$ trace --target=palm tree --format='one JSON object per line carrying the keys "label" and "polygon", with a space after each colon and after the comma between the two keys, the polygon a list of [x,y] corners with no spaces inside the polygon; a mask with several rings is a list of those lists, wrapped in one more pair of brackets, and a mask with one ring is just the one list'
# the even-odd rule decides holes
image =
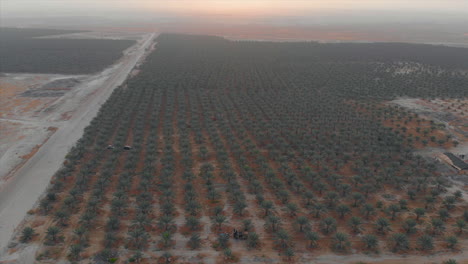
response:
{"label": "palm tree", "polygon": [[364,197],[360,192],[354,192],[352,195],[353,203],[353,207],[357,207],[359,202],[363,201]]}
{"label": "palm tree", "polygon": [[200,227],[200,223],[198,218],[193,216],[188,216],[186,219],[186,226],[190,228],[190,230],[194,231],[196,230]]}
{"label": "palm tree", "polygon": [[141,251],[137,251],[134,255],[132,255],[131,259],[132,259],[137,263],[141,263],[142,259],[143,259],[143,255]]}
{"label": "palm tree", "polygon": [[264,201],[261,203],[261,207],[265,210],[265,216],[268,216],[269,212],[273,207],[273,202],[269,201]]}
{"label": "palm tree", "polygon": [[326,234],[328,234],[336,230],[337,224],[336,225],[336,220],[332,217],[327,217],[321,221],[322,232]]}
{"label": "palm tree", "polygon": [[334,237],[333,240],[334,242],[333,247],[335,250],[342,251],[346,250],[350,245],[349,239],[347,234],[341,232],[337,232]]}
{"label": "palm tree", "polygon": [[72,232],[77,236],[77,237],[81,244],[82,243],[86,242],[86,237],[87,229],[85,227],[81,226],[77,228]]}
{"label": "palm tree", "polygon": [[242,216],[243,214],[244,209],[248,206],[247,205],[244,201],[238,201],[234,204],[233,209],[233,211],[234,213],[239,215]]}
{"label": "palm tree", "polygon": [[269,229],[274,232],[276,231],[280,224],[281,220],[278,216],[273,215],[269,215],[266,220],[265,226],[268,230]]}
{"label": "palm tree", "polygon": [[402,226],[402,227],[406,232],[406,234],[411,234],[416,232],[417,231],[416,226],[417,225],[416,220],[409,218],[407,219],[406,219]]}
{"label": "palm tree", "polygon": [[312,191],[309,190],[305,192],[304,195],[304,196],[306,200],[306,204],[307,206],[311,205],[311,202],[314,197],[314,195]]}
{"label": "palm tree", "polygon": [[351,228],[354,233],[359,233],[361,230],[362,220],[361,218],[356,216],[353,216],[349,219],[348,224]]}
{"label": "palm tree", "polygon": [[401,233],[396,233],[392,235],[391,238],[393,245],[393,251],[407,250],[409,247],[409,243],[408,239],[406,235]]}
{"label": "palm tree", "polygon": [[187,243],[190,249],[194,250],[199,248],[201,245],[201,239],[199,234],[195,233],[196,234],[192,234],[192,235]]}
{"label": "palm tree", "polygon": [[134,247],[138,249],[141,249],[146,242],[149,236],[147,232],[143,228],[139,227],[135,227],[137,228],[134,228],[128,232],[129,236],[129,238]]}
{"label": "palm tree", "polygon": [[281,248],[281,249],[285,249],[288,248],[289,244],[290,237],[287,231],[283,229],[281,229],[276,232],[274,239],[275,240],[275,244]]}
{"label": "palm tree", "polygon": [[286,206],[288,210],[291,217],[295,216],[298,210],[298,206],[296,204],[292,203],[288,203]]}
{"label": "palm tree", "polygon": [[226,220],[226,216],[222,215],[215,216],[215,219],[214,219],[218,226],[218,229],[221,230],[222,225]]}
{"label": "palm tree", "polygon": [[418,243],[420,247],[421,250],[429,250],[433,249],[434,245],[433,244],[433,238],[431,236],[427,235],[424,235],[418,238]]}
{"label": "palm tree", "polygon": [[439,218],[443,221],[445,222],[450,215],[447,209],[443,208],[439,210],[438,215],[439,213]]}
{"label": "palm tree", "polygon": [[345,204],[341,204],[337,206],[336,210],[340,216],[341,219],[343,219],[345,215],[346,214],[350,212],[351,211],[348,205]]}
{"label": "palm tree", "polygon": [[260,240],[258,234],[254,232],[249,232],[247,238],[247,247],[250,249],[257,248],[259,245]]}
{"label": "palm tree", "polygon": [[80,255],[83,250],[83,246],[80,244],[72,244],[69,251],[69,258],[72,260],[78,260],[80,257]]}
{"label": "palm tree", "polygon": [[172,216],[164,215],[163,215],[158,219],[157,223],[158,227],[163,230],[166,231],[170,230],[173,226],[174,225],[174,221]]}
{"label": "palm tree", "polygon": [[223,249],[227,248],[228,246],[229,239],[229,235],[227,235],[223,233],[219,234],[217,239],[218,243],[219,246]]}
{"label": "palm tree", "polygon": [[251,231],[253,229],[253,225],[251,220],[249,219],[244,219],[242,222],[243,226],[245,231]]}
{"label": "palm tree", "polygon": [[390,230],[390,222],[385,218],[380,218],[376,220],[375,224],[379,233],[383,234],[388,230]]}
{"label": "palm tree", "polygon": [[456,225],[458,228],[458,233],[461,234],[462,234],[464,229],[465,229],[467,225],[465,221],[462,219],[458,219],[456,223]]}
{"label": "palm tree", "polygon": [[120,222],[119,218],[115,216],[111,216],[108,221],[107,224],[107,228],[110,230],[114,230],[114,231],[118,230],[120,226]]}
{"label": "palm tree", "polygon": [[432,218],[431,220],[432,230],[432,234],[435,235],[440,232],[444,230],[445,230],[444,222],[441,219],[437,218]]}
{"label": "palm tree", "polygon": [[317,241],[319,240],[319,236],[318,233],[312,231],[308,231],[307,233],[306,231],[306,237],[309,242],[310,242],[309,245],[312,249],[313,248],[317,246]]}
{"label": "palm tree", "polygon": [[419,221],[420,217],[424,215],[426,211],[424,208],[415,208],[414,210],[414,214],[415,213],[417,217],[416,216],[416,221]]}
{"label": "palm tree", "polygon": [[455,248],[458,243],[458,241],[457,237],[453,236],[449,236],[444,240],[446,240],[447,246],[448,248],[453,249]]}
{"label": "palm tree", "polygon": [[375,212],[374,206],[371,204],[367,203],[363,205],[362,209],[361,209],[364,214],[365,214],[367,220],[368,218],[369,220],[369,216]]}
{"label": "palm tree", "polygon": [[293,248],[292,247],[288,247],[285,251],[285,256],[287,256],[288,260],[290,260],[294,257],[295,253]]}
{"label": "palm tree", "polygon": [[31,240],[35,234],[35,230],[34,229],[30,227],[27,227],[23,229],[22,234],[20,240],[23,243],[25,243]]}
{"label": "palm tree", "polygon": [[58,234],[62,231],[56,226],[52,226],[47,229],[46,233],[49,240],[49,241],[56,242],[58,237],[57,238]]}
{"label": "palm tree", "polygon": [[63,226],[66,226],[66,222],[69,217],[69,213],[67,211],[63,210],[60,210],[55,213],[55,219],[57,219],[59,224]]}
{"label": "palm tree", "polygon": [[162,257],[164,260],[166,264],[168,264],[172,262],[172,255],[168,252],[164,252],[162,256]]}
{"label": "palm tree", "polygon": [[326,211],[326,206],[320,203],[315,203],[312,207],[312,213],[313,213],[315,218],[320,218],[321,213],[327,212]]}
{"label": "palm tree", "polygon": [[167,231],[166,231],[161,234],[161,241],[163,245],[163,248],[167,248],[170,244],[172,240],[172,233]]}
{"label": "palm tree", "polygon": [[367,249],[376,249],[378,247],[378,243],[379,243],[378,239],[375,235],[371,234],[367,234],[362,237],[362,241],[363,241]]}
{"label": "palm tree", "polygon": [[296,218],[296,222],[299,226],[299,231],[302,232],[303,232],[304,227],[308,226],[309,224],[309,219],[307,217],[303,216],[300,216]]}
{"label": "palm tree", "polygon": [[400,212],[400,206],[396,204],[393,204],[389,205],[388,209],[391,213],[391,219],[394,220],[397,213]]}
{"label": "palm tree", "polygon": [[338,199],[338,195],[337,193],[333,191],[329,191],[329,193],[328,191],[326,195],[326,199],[328,202],[328,206],[329,208],[333,208],[335,204]]}

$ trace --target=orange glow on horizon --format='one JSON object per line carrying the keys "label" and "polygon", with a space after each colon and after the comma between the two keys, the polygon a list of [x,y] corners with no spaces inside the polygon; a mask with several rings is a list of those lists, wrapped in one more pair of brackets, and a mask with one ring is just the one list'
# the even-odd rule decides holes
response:
{"label": "orange glow on horizon", "polygon": [[[391,9],[399,6],[408,9],[420,10],[422,7],[436,10],[441,7],[441,1],[425,0],[423,6],[420,0],[414,0],[409,2],[406,0],[394,0],[390,1],[382,0],[286,0],[187,0],[166,1],[162,0],[135,0],[131,3],[136,9],[140,9],[148,11],[154,11],[169,12],[177,14],[202,15],[214,15],[257,16],[298,14],[298,13],[314,15],[313,13],[325,10],[364,10],[381,9],[379,10]],[[457,8],[468,7],[468,1],[465,5],[460,1],[451,4],[447,3],[446,8],[452,8],[458,10]]]}

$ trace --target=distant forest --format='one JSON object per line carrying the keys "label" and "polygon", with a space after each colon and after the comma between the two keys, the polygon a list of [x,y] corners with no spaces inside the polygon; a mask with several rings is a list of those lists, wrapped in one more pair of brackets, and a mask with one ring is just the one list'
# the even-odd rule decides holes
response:
{"label": "distant forest", "polygon": [[0,28],[0,72],[52,73],[75,74],[87,74],[100,71],[107,66],[111,64],[122,56],[122,51],[126,49],[135,43],[134,41],[124,40],[82,39],[52,39],[38,38],[36,37],[81,32],[76,31],[45,29],[32,29]]}

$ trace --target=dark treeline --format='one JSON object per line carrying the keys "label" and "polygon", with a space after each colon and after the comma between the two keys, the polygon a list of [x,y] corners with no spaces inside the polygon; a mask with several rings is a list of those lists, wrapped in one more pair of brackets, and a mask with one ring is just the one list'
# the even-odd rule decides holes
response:
{"label": "dark treeline", "polygon": [[77,31],[56,30],[46,29],[24,29],[0,28],[0,72],[52,73],[75,74],[84,74],[98,72],[115,61],[122,56],[122,51],[134,44],[134,41],[126,40],[82,39],[53,39],[37,38],[37,37],[61,34],[76,33]]}

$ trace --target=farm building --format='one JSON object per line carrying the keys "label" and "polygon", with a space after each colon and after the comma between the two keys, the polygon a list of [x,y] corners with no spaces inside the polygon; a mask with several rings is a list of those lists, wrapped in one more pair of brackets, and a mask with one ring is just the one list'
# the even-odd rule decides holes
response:
{"label": "farm building", "polygon": [[467,170],[468,170],[468,164],[462,160],[452,153],[448,152],[447,152],[442,155],[441,154],[441,159],[447,163],[451,166],[460,171]]}

